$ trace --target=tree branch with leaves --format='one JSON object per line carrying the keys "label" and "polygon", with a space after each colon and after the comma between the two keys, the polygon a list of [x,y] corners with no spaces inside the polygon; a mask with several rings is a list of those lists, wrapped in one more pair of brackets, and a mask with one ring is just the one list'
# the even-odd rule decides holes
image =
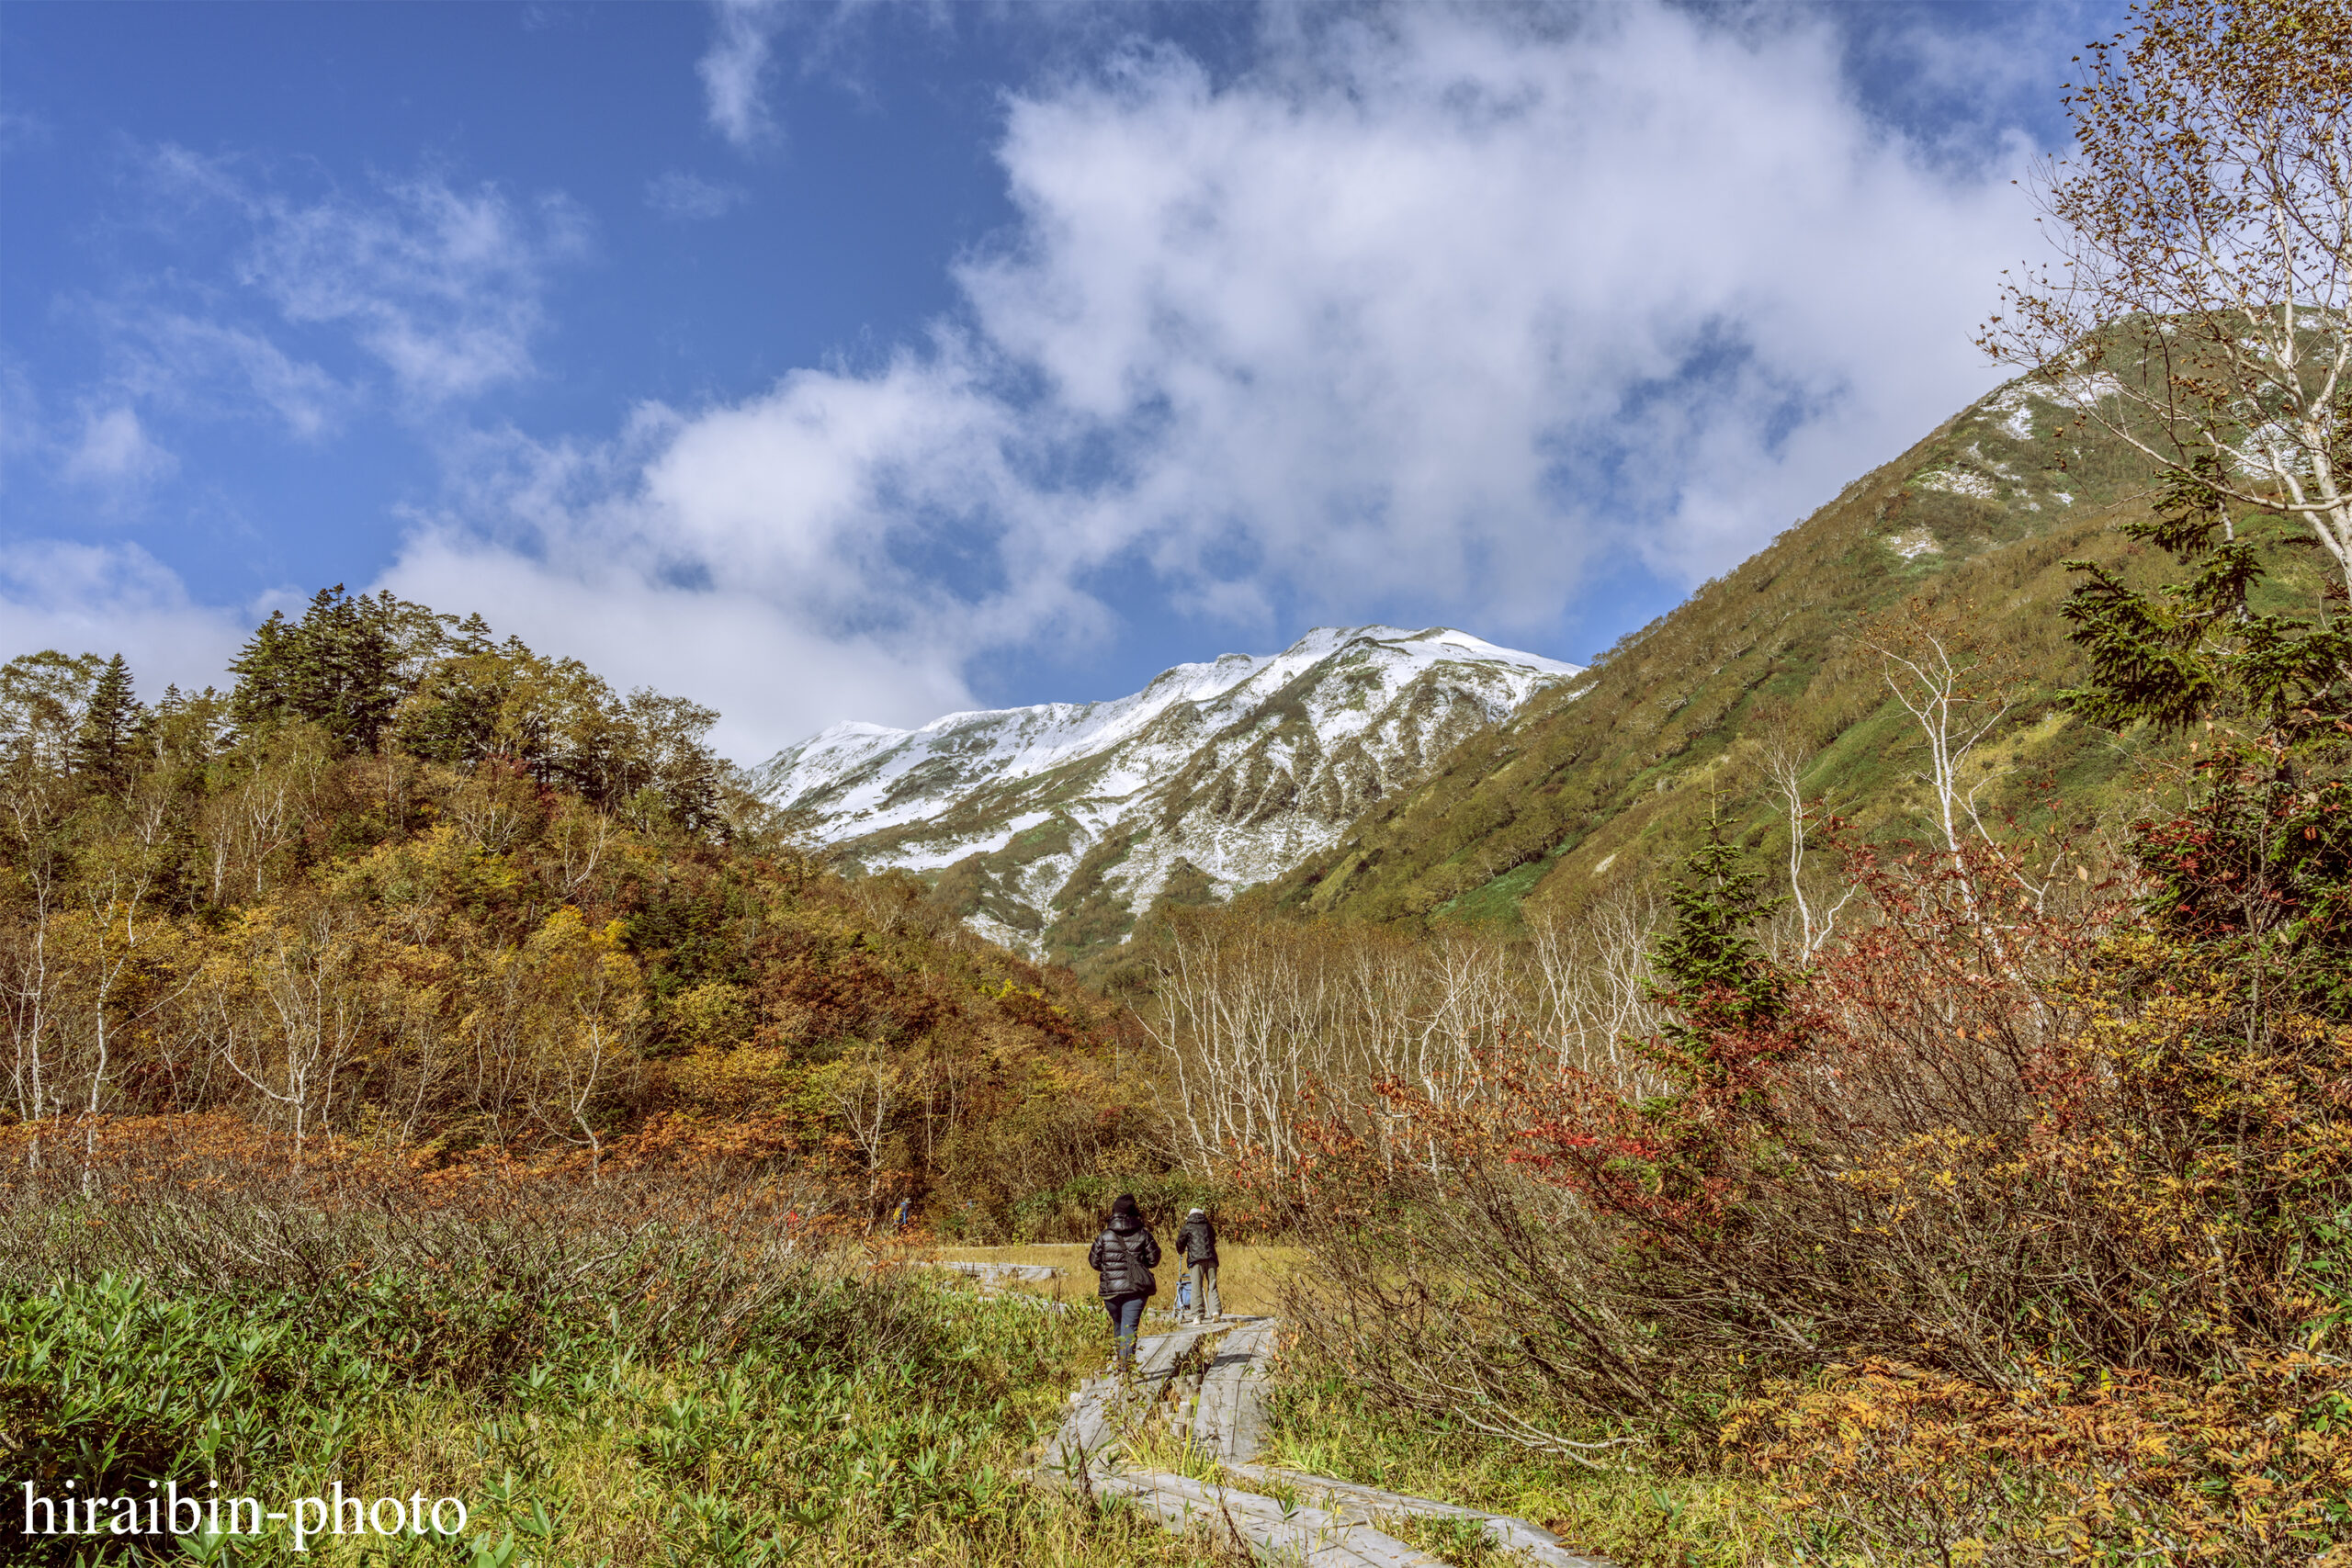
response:
{"label": "tree branch with leaves", "polygon": [[2075,152],[2039,170],[2034,185],[2059,262],[2012,275],[1978,341],[1993,355],[2055,383],[2066,400],[2170,473],[2193,475],[2220,498],[2289,516],[2331,558],[2341,583],[2352,590],[2352,489],[2346,489],[2346,419],[2352,409],[2352,10],[2337,0],[2143,0],[2132,7],[2136,28],[2086,47],[2086,76],[2063,98],[2075,129]]}

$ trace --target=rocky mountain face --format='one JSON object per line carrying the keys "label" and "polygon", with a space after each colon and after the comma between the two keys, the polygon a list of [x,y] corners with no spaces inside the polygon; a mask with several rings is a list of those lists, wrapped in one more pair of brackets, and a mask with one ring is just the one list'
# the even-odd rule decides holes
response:
{"label": "rocky mountain face", "polygon": [[1278,875],[1332,845],[1346,826],[1385,797],[1414,786],[1461,743],[1577,676],[1578,667],[1496,646],[1455,630],[1317,629],[1276,656],[1233,655],[1169,670],[1137,694],[1111,701],[949,715],[911,731],[843,723],[777,755],[753,774],[763,795],[802,818],[808,832],[865,871],[897,866],[922,876],[977,931],[1036,956],[1071,963],[1114,947],[1155,904],[1206,901]]}

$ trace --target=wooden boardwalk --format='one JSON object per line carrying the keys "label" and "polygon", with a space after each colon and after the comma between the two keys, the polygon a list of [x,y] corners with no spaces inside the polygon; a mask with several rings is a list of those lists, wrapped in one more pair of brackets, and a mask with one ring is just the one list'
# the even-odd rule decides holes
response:
{"label": "wooden boardwalk", "polygon": [[[1604,1560],[1571,1552],[1553,1534],[1521,1519],[1256,1464],[1265,1426],[1265,1381],[1276,1343],[1277,1319],[1260,1316],[1184,1326],[1141,1340],[1133,1377],[1099,1376],[1072,1394],[1070,1412],[1048,1446],[1038,1475],[1049,1483],[1127,1500],[1179,1529],[1198,1526],[1230,1534],[1255,1553],[1320,1568],[1444,1568],[1442,1561],[1380,1530],[1377,1521],[1404,1516],[1476,1520],[1491,1542],[1521,1562],[1544,1568],[1613,1568]],[[1125,1468],[1117,1462],[1123,1440],[1162,1414],[1196,1453],[1216,1466],[1216,1479]],[[1295,1500],[1286,1505],[1270,1493],[1284,1490]],[[1204,1358],[1189,1354],[1206,1341]]]}

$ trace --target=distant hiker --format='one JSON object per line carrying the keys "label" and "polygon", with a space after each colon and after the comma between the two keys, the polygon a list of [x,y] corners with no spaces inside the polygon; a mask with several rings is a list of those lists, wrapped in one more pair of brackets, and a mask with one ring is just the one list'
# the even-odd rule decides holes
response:
{"label": "distant hiker", "polygon": [[1204,1210],[1193,1207],[1177,1235],[1176,1247],[1187,1265],[1186,1278],[1191,1313],[1195,1321],[1206,1322],[1223,1315],[1217,1288],[1218,1259],[1216,1228]]}
{"label": "distant hiker", "polygon": [[1134,1196],[1122,1193],[1114,1200],[1106,1229],[1092,1242],[1087,1261],[1100,1275],[1099,1292],[1114,1328],[1116,1362],[1121,1371],[1132,1370],[1136,1337],[1146,1302],[1157,1292],[1157,1282],[1151,1271],[1160,1259],[1160,1247],[1139,1214]]}

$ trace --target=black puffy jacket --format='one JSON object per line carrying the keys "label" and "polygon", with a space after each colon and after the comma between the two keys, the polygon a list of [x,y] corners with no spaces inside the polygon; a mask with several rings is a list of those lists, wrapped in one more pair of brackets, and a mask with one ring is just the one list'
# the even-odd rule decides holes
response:
{"label": "black puffy jacket", "polygon": [[1150,1270],[1160,1261],[1160,1249],[1155,1238],[1138,1218],[1124,1214],[1114,1214],[1107,1228],[1095,1239],[1090,1249],[1088,1263],[1100,1274],[1099,1294],[1105,1299],[1156,1292],[1156,1284]]}
{"label": "black puffy jacket", "polygon": [[1187,1264],[1216,1265],[1218,1261],[1215,1226],[1205,1213],[1195,1213],[1188,1216],[1178,1234],[1175,1245],[1180,1255]]}

